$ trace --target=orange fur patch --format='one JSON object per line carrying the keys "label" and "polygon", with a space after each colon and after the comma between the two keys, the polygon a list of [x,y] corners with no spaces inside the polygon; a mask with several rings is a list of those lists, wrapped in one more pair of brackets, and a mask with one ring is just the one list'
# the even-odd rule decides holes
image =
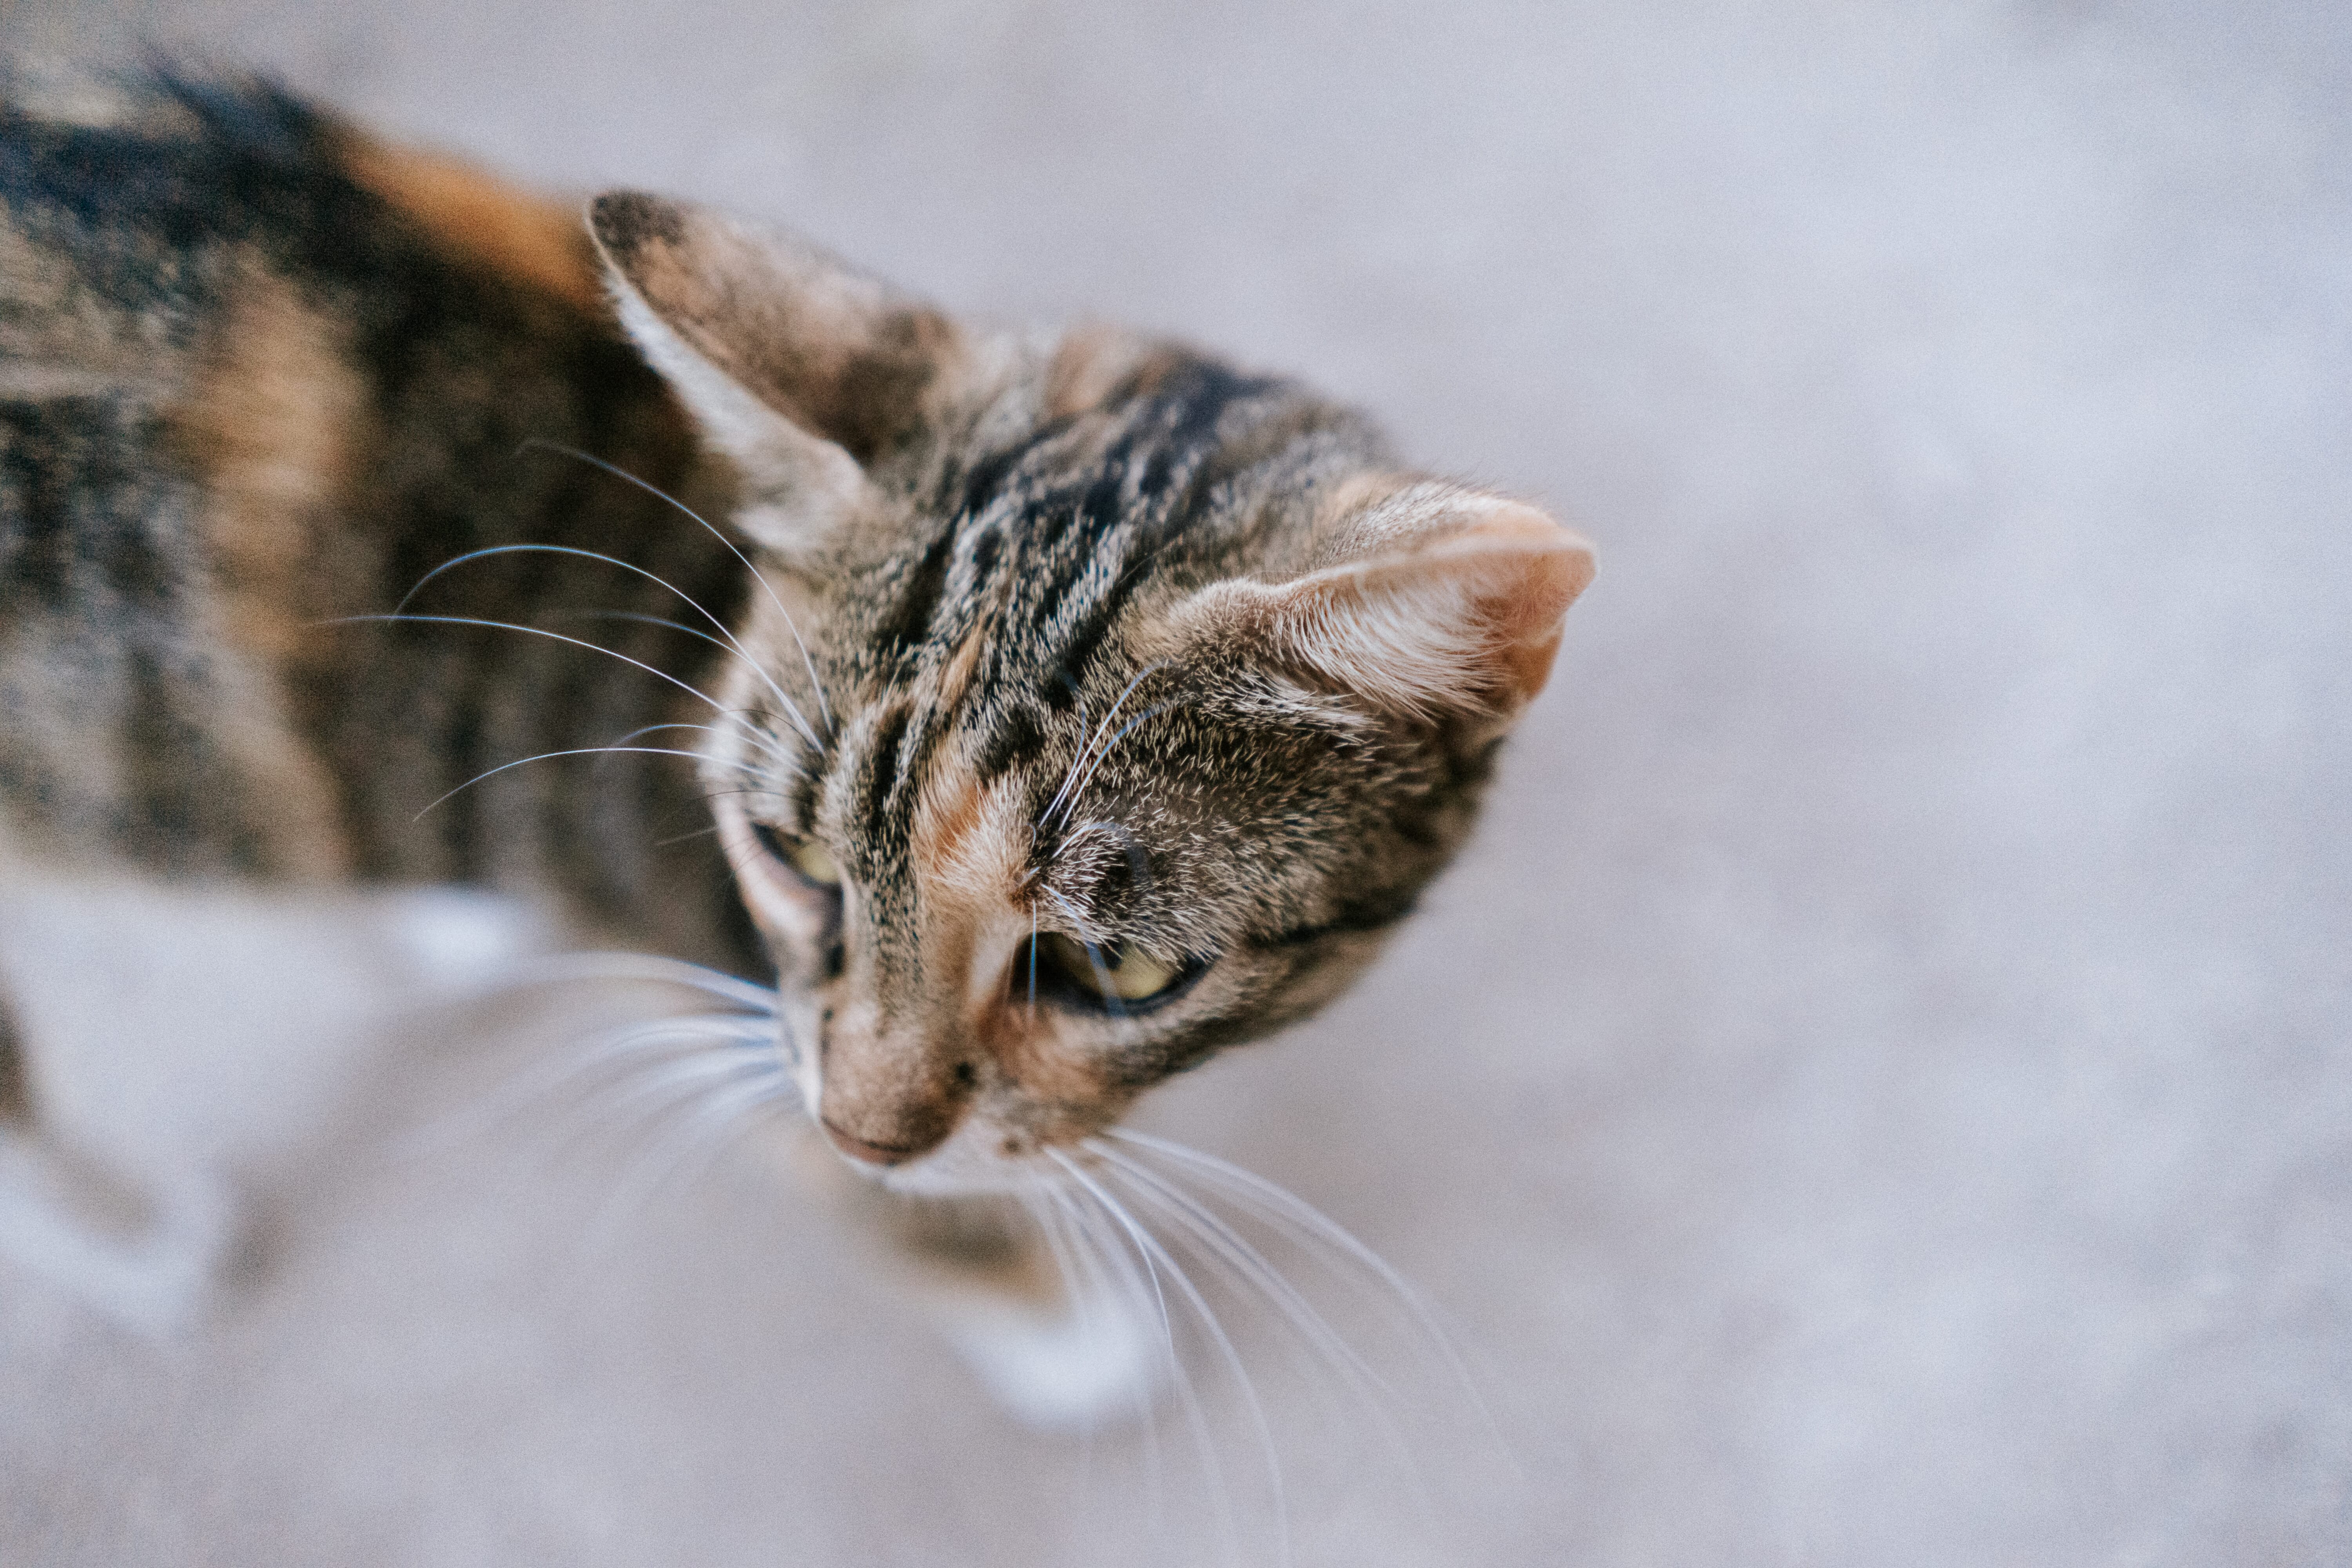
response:
{"label": "orange fur patch", "polygon": [[980,825],[988,797],[977,781],[959,773],[957,777],[927,786],[917,816],[912,851],[920,878],[926,885],[957,885],[966,880],[965,841]]}
{"label": "orange fur patch", "polygon": [[184,438],[206,482],[205,529],[224,585],[232,641],[272,664],[290,655],[310,623],[331,611],[314,571],[332,551],[323,535],[335,525],[334,509],[351,483],[367,394],[362,376],[349,357],[341,323],[307,304],[292,286],[269,274],[255,274],[232,297],[217,352],[180,420]]}
{"label": "orange fur patch", "polygon": [[942,670],[935,707],[942,716],[953,714],[967,693],[990,629],[988,616],[983,616]]}
{"label": "orange fur patch", "polygon": [[926,783],[915,816],[910,852],[924,900],[924,967],[940,996],[954,995],[969,1006],[976,981],[974,967],[986,932],[1011,921],[1025,845],[1010,840],[1003,830],[1003,803],[961,765],[951,763]]}
{"label": "orange fur patch", "polygon": [[181,441],[205,481],[204,531],[214,566],[224,641],[245,658],[257,689],[219,739],[276,802],[285,863],[292,875],[338,876],[345,858],[332,786],[320,761],[295,736],[283,710],[282,673],[317,634],[317,622],[345,608],[336,594],[339,505],[352,486],[366,407],[365,384],[347,354],[341,323],[308,304],[291,284],[257,271],[235,293],[216,341],[219,349],[177,419]]}
{"label": "orange fur patch", "polygon": [[393,148],[352,133],[342,147],[343,163],[356,181],[408,216],[451,250],[589,311],[603,313],[607,307],[580,207],[518,188],[462,161],[444,155]]}

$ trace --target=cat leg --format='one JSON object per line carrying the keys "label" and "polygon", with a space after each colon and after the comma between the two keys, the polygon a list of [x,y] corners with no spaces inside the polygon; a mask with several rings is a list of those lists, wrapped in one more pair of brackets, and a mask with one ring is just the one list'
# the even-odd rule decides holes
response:
{"label": "cat leg", "polygon": [[230,1233],[227,1205],[216,1186],[195,1181],[170,1184],[162,1198],[61,1143],[37,1122],[29,1056],[5,993],[0,993],[0,1256],[47,1279],[128,1327],[152,1334],[184,1324],[208,1292]]}
{"label": "cat leg", "polygon": [[27,1071],[13,1011],[4,993],[0,993],[0,1128],[11,1128],[28,1123],[32,1115]]}

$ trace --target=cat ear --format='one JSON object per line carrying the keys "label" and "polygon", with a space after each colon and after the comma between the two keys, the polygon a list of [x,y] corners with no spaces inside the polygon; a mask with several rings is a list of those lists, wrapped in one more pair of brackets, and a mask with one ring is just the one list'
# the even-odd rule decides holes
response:
{"label": "cat ear", "polygon": [[1588,542],[1529,505],[1465,487],[1436,481],[1360,480],[1328,508],[1305,574],[1278,584],[1233,581],[1207,590],[1192,608],[1224,636],[1238,635],[1263,656],[1314,680],[1354,692],[1377,707],[1418,718],[1466,717],[1491,733],[1501,733],[1546,684],[1561,636],[1564,613],[1594,575],[1593,553]]}
{"label": "cat ear", "polygon": [[785,552],[813,547],[863,510],[871,495],[863,468],[919,426],[929,395],[961,361],[964,346],[952,321],[801,240],[655,195],[625,191],[604,194],[590,204],[589,221],[625,328],[685,402],[714,445],[734,460],[748,481],[739,522],[762,542]]}

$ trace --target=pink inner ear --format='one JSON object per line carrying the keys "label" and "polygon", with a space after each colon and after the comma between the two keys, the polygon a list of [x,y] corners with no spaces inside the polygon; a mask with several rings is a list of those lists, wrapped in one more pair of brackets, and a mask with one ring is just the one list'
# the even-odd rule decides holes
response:
{"label": "pink inner ear", "polygon": [[1595,563],[1591,546],[1541,513],[1515,505],[1493,525],[1467,537],[1480,541],[1480,552],[1491,552],[1508,561],[1481,601],[1495,627],[1495,657],[1517,703],[1532,700],[1546,685],[1563,634],[1564,615],[1594,576]]}
{"label": "pink inner ear", "polygon": [[[1318,571],[1278,592],[1283,637],[1291,652],[1322,673],[1382,704],[1419,715],[1473,710],[1507,720],[1544,688],[1561,637],[1563,615],[1594,574],[1592,552],[1584,541],[1530,507],[1485,497],[1459,497],[1423,531],[1427,545]],[[1463,510],[1474,510],[1475,520],[1462,527]]]}

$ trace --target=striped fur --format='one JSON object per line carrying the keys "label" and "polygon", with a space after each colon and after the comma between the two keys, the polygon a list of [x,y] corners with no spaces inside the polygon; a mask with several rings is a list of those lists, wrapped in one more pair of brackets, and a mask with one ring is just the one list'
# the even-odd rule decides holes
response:
{"label": "striped fur", "polygon": [[[109,124],[4,111],[0,146],[0,856],[198,877],[478,882],[540,897],[582,932],[746,971],[775,965],[809,1102],[845,1153],[916,1184],[970,1184],[1109,1123],[1150,1084],[1309,1012],[1357,973],[1463,839],[1507,724],[1542,682],[1590,552],[1531,508],[1404,471],[1364,419],[1288,382],[1106,328],[1022,335],[961,323],[798,241],[648,195],[600,197],[589,226],[456,166],[389,150],[267,88],[163,86]],[[1129,1005],[1034,968],[1055,934],[1182,976],[1162,995]],[[700,757],[552,761],[478,776],[519,757],[606,746],[631,735]],[[585,451],[725,525],[723,539],[653,494],[530,441]],[[398,625],[369,620],[467,552],[529,544],[431,577]],[[837,892],[792,866],[837,865]]]}

